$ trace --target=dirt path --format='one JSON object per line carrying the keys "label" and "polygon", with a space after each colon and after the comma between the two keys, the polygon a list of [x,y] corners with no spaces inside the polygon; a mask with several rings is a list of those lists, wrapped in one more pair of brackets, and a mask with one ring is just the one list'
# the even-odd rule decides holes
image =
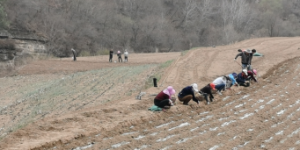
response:
{"label": "dirt path", "polygon": [[[142,54],[130,55],[128,64],[100,64],[96,62],[105,62],[107,58],[85,58],[73,65],[69,60],[50,60],[37,62],[22,68],[19,72],[22,76],[2,78],[1,95],[5,95],[0,100],[3,101],[0,117],[3,130],[26,117],[24,114],[33,114],[24,110],[40,103],[34,110],[37,114],[34,122],[21,129],[7,135],[0,142],[0,149],[154,149],[235,149],[295,149],[299,147],[300,102],[298,89],[300,85],[299,81],[300,67],[299,38],[261,38],[259,39],[252,39],[229,45],[212,48],[200,48],[191,50],[183,56],[179,53],[165,54]],[[225,93],[221,96],[216,95],[216,100],[210,105],[201,104],[199,108],[192,101],[188,107],[179,103],[166,112],[151,112],[147,110],[153,103],[154,95],[170,84],[178,91],[196,81],[200,88],[210,82],[218,76],[240,71],[240,66],[233,60],[239,48],[254,48],[260,53],[264,54],[264,57],[255,57],[252,63],[253,67],[257,69],[260,76],[258,83],[254,83],[248,88],[239,87]],[[165,61],[166,57],[174,60],[170,67],[166,68],[157,88],[152,87],[146,90],[146,95],[140,100],[135,100],[135,94],[139,92],[141,84],[157,71],[157,64]],[[20,102],[14,102],[21,99],[24,92],[28,95],[27,99]],[[46,109],[44,103],[52,106],[48,113],[42,113]],[[42,87],[36,93],[28,94],[38,87]],[[58,61],[63,61],[65,65],[57,65]],[[132,73],[123,73],[129,69]],[[3,106],[12,106],[5,109]],[[27,87],[29,83],[34,85]],[[15,115],[16,111],[21,115]],[[0,129],[0,135],[4,133]],[[117,81],[108,80],[112,78]],[[42,94],[46,96],[35,96]],[[41,99],[31,101],[37,98]]]}

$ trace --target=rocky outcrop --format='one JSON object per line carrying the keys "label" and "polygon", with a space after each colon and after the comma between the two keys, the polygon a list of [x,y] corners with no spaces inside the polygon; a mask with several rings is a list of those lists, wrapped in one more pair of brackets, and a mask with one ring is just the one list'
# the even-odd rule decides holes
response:
{"label": "rocky outcrop", "polygon": [[14,29],[13,29],[9,31],[4,30],[0,31],[0,62],[5,62],[14,60],[17,56],[21,56],[25,54],[27,55],[44,54],[45,54],[47,50],[45,44],[47,42],[45,38],[41,37],[38,36],[31,32],[22,30],[22,31]]}

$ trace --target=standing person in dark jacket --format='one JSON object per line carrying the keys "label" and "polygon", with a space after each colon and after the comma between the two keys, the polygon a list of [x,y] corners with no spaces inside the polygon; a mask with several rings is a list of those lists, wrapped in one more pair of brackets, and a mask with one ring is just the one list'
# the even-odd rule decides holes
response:
{"label": "standing person in dark jacket", "polygon": [[213,102],[214,96],[212,94],[212,90],[216,90],[215,87],[216,86],[212,83],[211,83],[207,85],[200,90],[199,93],[203,95],[207,103],[207,106],[209,104],[208,97],[209,94],[210,102]]}
{"label": "standing person in dark jacket", "polygon": [[168,86],[168,87],[159,93],[154,99],[154,104],[159,107],[162,108],[168,109],[169,107],[174,105],[176,99],[175,98],[171,98],[173,97],[171,96],[175,94],[175,90],[172,86]]}
{"label": "standing person in dark jacket", "polygon": [[112,60],[114,53],[113,49],[110,49],[109,54],[109,62],[112,62]]}
{"label": "standing person in dark jacket", "polygon": [[197,103],[199,106],[199,99],[198,97],[200,96],[198,88],[198,85],[195,83],[191,84],[191,85],[184,88],[179,92],[178,97],[179,101],[183,102],[183,105],[188,105],[188,104],[191,99]]}
{"label": "standing person in dark jacket", "polygon": [[112,62],[113,54],[113,49],[111,49],[109,53],[109,62]]}
{"label": "standing person in dark jacket", "polygon": [[73,54],[73,61],[76,61],[76,52],[72,47],[71,50]]}
{"label": "standing person in dark jacket", "polygon": [[236,55],[235,59],[233,60],[236,61],[237,57],[241,56],[242,69],[243,69],[247,68],[248,70],[252,69],[251,67],[251,63],[253,55],[252,56],[252,51],[248,49],[249,50],[242,51]]}

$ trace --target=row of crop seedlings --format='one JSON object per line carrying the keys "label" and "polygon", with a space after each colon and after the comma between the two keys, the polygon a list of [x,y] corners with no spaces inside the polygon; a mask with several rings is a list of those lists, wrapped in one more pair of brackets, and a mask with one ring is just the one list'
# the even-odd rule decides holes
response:
{"label": "row of crop seedlings", "polygon": [[[274,135],[281,135],[281,134],[286,128],[289,124],[293,124],[296,122],[290,123],[292,122],[289,122],[291,117],[294,116],[295,112],[299,112],[299,100],[293,100],[285,99],[284,104],[289,103],[289,107],[288,108],[284,108],[282,103],[279,103],[281,104],[275,106],[274,104],[272,107],[272,103],[276,101],[278,99],[282,99],[286,98],[286,97],[288,93],[285,91],[280,91],[280,93],[276,94],[272,94],[271,96],[264,98],[266,99],[270,99],[269,101],[264,104],[266,105],[261,105],[260,104],[259,109],[267,110],[260,113],[267,117],[268,119],[264,120],[263,124],[267,126],[270,124],[268,123],[273,121],[272,120],[278,121],[277,120],[281,121],[281,122],[273,124],[271,127],[272,132],[260,132],[262,133],[257,136],[257,139],[261,137],[266,134],[277,133]],[[273,139],[272,135],[271,137],[269,136],[271,138],[267,139],[263,140],[263,139],[258,140],[259,141],[265,141],[265,143],[261,144],[261,148],[265,148],[270,142],[269,146],[274,146],[274,145],[270,143]],[[288,116],[287,118],[282,115],[288,112],[288,111],[291,112]],[[280,89],[282,87],[278,86],[276,86],[272,88],[276,89]],[[270,90],[264,95],[271,95],[267,93],[272,93],[272,90]],[[258,108],[254,111],[258,112]],[[264,99],[259,101],[264,102]],[[277,114],[277,117],[272,115]],[[252,105],[253,108],[256,103]],[[267,116],[273,116],[270,118]],[[237,147],[241,147],[240,145]]]}
{"label": "row of crop seedlings", "polygon": [[[178,124],[178,121],[173,121],[173,117],[169,117],[171,118],[168,123],[162,124],[155,127],[149,130],[147,129],[149,133],[145,135],[138,135],[139,131],[134,132],[126,133],[121,136],[125,136],[127,135],[131,136],[133,135],[136,137],[135,140],[140,140],[147,139],[145,140],[149,143],[151,142],[148,141],[152,141],[151,143],[159,143],[167,141],[171,139],[175,142],[174,143],[178,144],[183,143],[189,140],[196,138],[199,140],[199,136],[209,133],[207,132],[212,132],[217,131],[219,127],[215,126],[216,127],[210,127],[214,124],[218,124],[217,125],[220,123],[213,122],[216,120],[213,115],[209,115],[209,112],[203,112],[198,116],[194,117],[193,120],[190,118],[183,119],[179,120],[180,124],[177,126],[175,125]],[[178,129],[188,126],[189,126],[190,132],[187,137],[183,138],[178,138],[179,134],[175,134]],[[119,148],[130,143],[133,144],[133,142],[126,141],[122,141],[117,143],[111,143],[113,144],[109,147],[106,148],[109,149]],[[160,134],[164,134],[166,132],[162,132],[161,128],[167,128],[169,132],[172,131],[168,136],[162,138]],[[223,128],[229,125],[230,124],[235,122],[235,120],[231,118],[231,121],[225,122],[222,124],[220,128],[223,127]],[[139,147],[135,149],[140,149],[144,148],[151,147],[151,145],[144,144]],[[183,118],[185,116],[181,114],[177,114],[178,119]],[[216,135],[218,136],[222,136],[220,135],[226,134],[226,130],[223,132],[221,132]],[[221,121],[230,119],[230,117],[228,118],[220,118],[217,120]],[[201,123],[205,121],[207,122],[211,122],[207,124],[203,124],[199,127],[200,122]],[[250,95],[241,97],[239,100],[243,100],[249,96],[251,96]],[[107,138],[103,141],[107,140],[114,139],[116,138]],[[244,116],[240,117],[240,119],[241,119],[245,118],[245,114]],[[161,138],[156,139],[152,137],[154,137],[161,137]],[[214,145],[211,147],[218,147],[218,145]],[[239,104],[234,107],[239,108]],[[173,140],[176,136],[178,140]],[[187,133],[183,131],[179,133]],[[232,139],[236,139],[235,135]],[[199,143],[203,143],[206,141],[202,141]],[[258,103],[261,103],[261,100],[259,100]],[[229,105],[227,105],[227,107],[232,107]],[[235,102],[240,103],[237,101],[232,101]],[[194,123],[189,123],[189,122],[193,122]],[[167,147],[165,148],[169,148],[171,147]],[[188,121],[185,120],[188,119]],[[179,136],[182,137],[182,135]],[[202,139],[205,140],[207,139]]]}
{"label": "row of crop seedlings", "polygon": [[[263,99],[254,100],[250,99],[251,95],[241,95],[241,97],[226,104],[223,109],[231,108],[231,116],[227,117],[228,116],[221,117],[222,115],[215,116],[210,114],[210,112],[201,112],[198,116],[188,117],[183,114],[179,114],[164,121],[168,123],[158,125],[152,124],[150,120],[151,128],[143,131],[134,130],[134,127],[130,127],[131,132],[125,133],[121,135],[129,138],[133,136],[135,141],[122,141],[115,143],[111,143],[111,145],[105,148],[112,149],[121,148],[130,145],[139,145],[134,149],[142,149],[151,147],[160,146],[164,150],[175,146],[166,146],[162,143],[171,141],[175,145],[179,145],[190,140],[197,141],[200,143],[205,143],[206,139],[201,138],[202,135],[209,134],[219,131],[215,136],[216,139],[221,138],[222,135],[232,135],[228,142],[237,144],[237,146],[232,149],[239,149],[237,148],[247,147],[251,141],[245,141],[241,144],[233,141],[237,138],[244,138],[256,129],[255,127],[247,129],[239,129],[231,134],[226,129],[226,127],[234,123],[242,125],[243,120],[259,113],[264,114],[265,118],[271,119],[278,118],[281,122],[271,125],[271,128],[265,130],[272,130],[272,132],[262,132],[258,134],[255,140],[265,141],[265,144],[262,144],[261,147],[268,147],[268,143],[276,139],[272,136],[267,139],[259,139],[265,134],[270,134],[274,133],[274,136],[283,135],[288,135],[281,142],[281,144],[288,139],[292,138],[300,132],[300,128],[296,127],[291,133],[284,134],[290,125],[296,124],[299,120],[291,121],[291,118],[297,118],[300,110],[299,104],[300,100],[294,101],[286,99],[284,103],[290,103],[288,108],[283,108],[283,104],[278,105],[280,106],[271,105],[278,100],[278,95],[281,99],[286,98],[286,94],[284,90],[277,94],[272,94],[274,89],[282,88],[279,86],[267,85],[262,86],[262,90],[256,90],[253,94],[269,95]],[[216,145],[208,145],[212,150],[223,146],[224,143]],[[264,120],[261,124],[269,125],[271,121],[269,120]],[[224,97],[223,101],[230,101],[230,96]],[[104,141],[116,139],[111,137],[103,140]],[[295,140],[295,145],[300,144],[300,140]],[[240,109],[244,106],[249,106],[248,109]],[[166,133],[170,133],[165,137],[161,136]],[[282,116],[287,113],[289,113],[287,117]],[[295,81],[290,81],[291,86]],[[151,145],[146,143],[158,143]],[[224,112],[221,114],[228,114],[228,112]],[[249,132],[245,136],[244,132]],[[232,111],[233,107],[236,111]],[[298,78],[297,75],[294,80]],[[273,116],[271,118],[267,115]],[[281,146],[279,142],[278,147]]]}
{"label": "row of crop seedlings", "polygon": [[[299,124],[300,108],[300,100],[298,99],[299,95],[298,93],[290,93],[290,95],[294,97],[291,99],[284,94],[289,94],[289,89],[292,89],[296,87],[294,86],[299,86],[299,84],[297,80],[299,76],[299,69],[300,65],[299,63],[293,74],[289,76],[291,78],[285,78],[285,80],[290,80],[290,82],[283,88],[279,86],[277,87],[282,89],[278,95],[282,101],[283,102],[278,105],[272,108],[276,110],[274,111],[268,111],[267,114],[272,115],[276,114],[275,115],[277,116],[272,116],[272,119],[278,120],[276,123],[271,126],[271,130],[274,130],[274,132],[268,132],[270,133],[274,133],[274,135],[269,135],[269,138],[264,140],[264,144],[261,144],[261,148],[273,147],[277,149],[278,148],[287,148],[285,144],[286,142],[289,143],[293,142],[294,146],[288,149],[294,149],[299,146],[300,142],[297,138],[293,138],[294,136],[299,134],[300,130],[300,129],[297,124]],[[288,74],[291,73],[287,70],[282,76],[283,77]],[[275,145],[270,142],[274,141],[279,144]],[[297,75],[293,77],[293,76],[296,72]],[[282,107],[287,105],[288,102],[288,107]],[[291,130],[293,131],[288,131]]]}
{"label": "row of crop seedlings", "polygon": [[[152,128],[153,129],[147,129],[150,133],[147,135],[138,135],[136,134],[140,132],[139,131],[133,132],[130,133],[135,133],[134,135],[137,137],[136,140],[141,140],[147,138],[145,141],[149,143],[159,143],[167,141],[171,138],[175,145],[176,144],[180,144],[192,139],[197,138],[198,141],[200,137],[200,136],[205,134],[209,132],[213,132],[219,129],[217,128],[220,128],[216,126],[211,128],[211,124],[219,124],[218,122],[223,120],[227,120],[230,118],[221,118],[216,121],[214,115],[212,115],[208,112],[204,112],[199,115],[195,116],[194,116],[192,120],[191,117],[187,117],[186,118],[184,114],[178,114],[177,117],[174,117],[180,119],[178,120],[170,119],[170,121]],[[114,148],[123,146],[124,145],[131,143],[127,141],[121,141],[123,142],[113,144],[110,148]],[[164,137],[163,138],[161,134],[165,134],[163,128],[167,128],[167,131],[170,132],[168,136]],[[151,147],[151,145],[145,145],[146,143],[145,144],[138,147],[135,149],[140,149],[144,148]],[[226,127],[228,125],[233,122],[229,121],[222,124],[222,127]],[[219,136],[223,134],[225,134],[225,132],[221,132],[223,133],[218,133],[217,136]],[[187,134],[187,138],[181,135],[183,133]],[[162,137],[155,140],[153,137]],[[183,130],[179,132],[180,134],[175,134],[179,131],[177,130]],[[204,121],[207,122],[211,122],[209,123],[203,123]],[[174,140],[175,137],[177,137],[177,140]],[[187,132],[185,130],[187,130],[191,132]],[[205,141],[201,141],[202,144]],[[107,149],[109,149],[108,146]],[[186,119],[181,119],[184,118]],[[115,138],[110,138],[113,139]],[[202,139],[205,140],[207,139]]]}
{"label": "row of crop seedlings", "polygon": [[[229,121],[222,123],[221,127],[215,126],[214,127],[211,125],[219,125],[216,121],[215,117],[212,115],[206,115],[210,112],[204,112],[198,116],[199,120],[193,121],[198,118],[196,116],[192,119],[188,117],[183,119],[179,120],[180,124],[176,121],[170,121],[164,124],[159,125],[154,128],[148,131],[152,131],[147,135],[138,135],[139,131],[126,133],[121,136],[126,136],[126,135],[130,136],[134,135],[136,137],[135,140],[141,140],[146,139],[147,143],[158,143],[167,141],[171,140],[178,144],[183,143],[189,140],[194,140],[196,137],[198,142],[200,137],[201,140],[201,135],[207,134],[210,132],[214,132],[231,124],[237,122],[234,118],[238,117],[233,117],[221,118],[217,119],[220,121],[225,120],[229,120]],[[245,102],[243,104],[239,104],[235,105],[235,109],[241,108],[242,105],[251,105],[251,107],[254,107],[251,113],[247,112],[249,110],[241,110],[237,112],[231,112],[240,116],[239,121],[252,116],[256,113],[263,111],[266,105],[271,105],[276,99],[272,98],[277,96],[276,95],[272,95],[265,100],[261,99],[257,100],[255,103],[253,99],[248,100],[248,104]],[[108,149],[119,148],[132,142],[128,141],[123,141],[111,145]],[[229,105],[226,105],[226,107],[231,107],[232,104],[237,103],[241,100],[245,101],[245,99],[251,95],[244,95],[240,99],[232,101]],[[182,137],[182,132],[178,132],[178,130],[185,130],[188,128],[192,133],[188,134],[187,133],[188,137]],[[163,128],[166,127],[170,133],[167,137],[162,137],[160,135],[166,133],[158,128]],[[148,148],[152,146],[150,145],[139,143],[141,145],[135,149],[138,149]],[[279,115],[282,108],[279,106],[272,106]],[[245,141],[243,145],[238,145],[234,148],[246,146],[250,141]],[[220,132],[215,136],[220,136],[226,134],[226,130],[223,128],[224,132]],[[228,140],[231,142],[236,138],[243,135],[233,135],[232,139]],[[199,128],[199,124],[205,120],[207,122],[211,122],[208,124],[202,124]],[[212,145],[211,149],[212,148],[222,147],[222,144],[218,145]],[[299,102],[295,102],[295,103],[290,105],[295,108]],[[250,128],[245,131],[250,132],[255,129]],[[179,141],[173,140],[180,135]],[[295,130],[290,136],[295,134],[299,130]],[[200,143],[204,143],[206,139],[202,139]],[[272,92],[272,90],[268,90],[267,95]],[[268,85],[263,87],[264,89],[268,89]],[[152,137],[159,137],[161,138],[156,139]],[[170,146],[165,147],[160,148],[170,148]],[[288,117],[292,116],[292,112]],[[258,90],[253,93],[258,93]],[[266,139],[267,142],[271,139]],[[196,131],[200,129],[202,131]],[[268,102],[266,100],[270,99]],[[258,137],[262,135],[261,133]],[[244,132],[240,132],[241,134]],[[228,99],[229,97],[225,98]],[[181,114],[177,115],[180,116]]]}
{"label": "row of crop seedlings", "polygon": [[[258,109],[253,110],[256,112],[264,108],[263,106],[258,104],[262,103],[263,105],[264,100],[261,100],[261,99],[252,104],[252,108],[255,105],[259,105]],[[217,127],[213,127],[215,128],[210,127],[209,129],[205,130],[205,129],[201,132],[198,134],[205,134],[207,132],[211,131],[215,131],[219,128]],[[177,135],[170,135],[166,137],[158,139],[156,142],[164,141]],[[248,117],[252,116],[255,113],[245,113],[244,115],[240,117],[241,120]],[[206,119],[212,118],[214,117],[210,115],[210,116],[203,117],[196,122],[199,123],[199,121],[202,121]],[[222,128],[223,127],[231,123],[236,122],[233,120],[226,122],[222,124]],[[186,122],[187,123],[182,123],[178,126],[185,126],[191,124]],[[250,141],[245,141],[245,145],[238,145],[238,147],[245,146]],[[204,126],[210,126],[210,124],[205,124],[198,128],[202,129],[203,127]],[[274,100],[275,99],[271,99],[271,100],[267,102],[267,104],[271,104]],[[217,136],[224,134],[225,134],[223,131],[222,133],[218,133]],[[192,138],[186,138],[182,140],[185,141],[186,141],[190,139]],[[238,135],[236,135],[231,139],[235,139]],[[194,131],[198,129],[197,126],[195,129],[191,129]],[[244,99],[246,97],[244,96],[240,99]],[[247,131],[252,131],[252,129],[248,129]],[[218,145],[214,145],[213,147],[218,147]],[[178,141],[177,141],[176,143],[183,143]],[[237,109],[239,106],[240,105],[236,105]],[[222,120],[222,118],[221,118],[218,120]],[[243,112],[242,110],[239,112]],[[251,101],[251,99],[248,100]],[[228,118],[225,119],[228,120]],[[195,136],[193,137],[198,137],[196,136]],[[273,108],[274,109],[277,107]],[[294,105],[296,105],[295,103]]]}
{"label": "row of crop seedlings", "polygon": [[[11,102],[9,105],[5,106],[5,109],[1,110],[0,111],[1,115],[3,113],[7,114],[7,112],[9,113],[11,118],[13,118],[13,122],[7,122],[5,123],[3,132],[13,131],[24,126],[28,123],[32,121],[32,120],[37,114],[41,113],[41,110],[36,109],[36,106],[42,103],[40,97],[41,94],[42,96],[47,89],[45,85],[49,85],[49,81],[45,81],[38,76],[38,77],[34,78],[35,80],[40,82],[36,82],[33,84],[27,84],[23,87],[14,89],[16,91],[13,97],[16,97],[16,100]],[[15,80],[12,80],[18,84],[20,83],[18,82],[26,82],[24,81],[30,82],[31,78],[20,76],[22,77],[18,77],[17,76]],[[11,95],[13,94],[5,93]]]}

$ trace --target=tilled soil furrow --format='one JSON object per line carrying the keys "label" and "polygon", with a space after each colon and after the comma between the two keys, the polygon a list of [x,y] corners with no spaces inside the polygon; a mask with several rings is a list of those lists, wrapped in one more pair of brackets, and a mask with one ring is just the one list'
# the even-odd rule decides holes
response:
{"label": "tilled soil furrow", "polygon": [[[192,100],[187,107],[179,103],[169,110],[162,112],[151,112],[146,110],[153,105],[154,93],[146,93],[141,100],[135,101],[129,98],[123,98],[128,90],[128,97],[141,91],[141,86],[146,79],[154,77],[156,70],[149,67],[149,71],[144,74],[140,71],[132,72],[128,68],[117,73],[111,67],[102,72],[92,71],[77,73],[73,76],[64,75],[50,77],[57,80],[55,83],[45,79],[37,78],[35,79],[42,82],[36,82],[30,86],[25,86],[19,82],[28,83],[33,82],[32,78],[23,77],[9,79],[15,84],[5,84],[0,89],[5,91],[21,102],[13,103],[5,102],[5,106],[11,104],[11,108],[0,108],[2,119],[20,121],[28,119],[35,113],[35,119],[42,118],[43,115],[51,116],[51,121],[43,119],[11,134],[1,142],[0,148],[9,149],[7,148],[44,149],[109,149],[113,150],[126,149],[228,149],[236,150],[243,149],[297,149],[300,144],[299,136],[300,110],[300,94],[298,90],[300,86],[300,58],[290,59],[299,56],[298,51],[295,52],[296,47],[300,47],[299,38],[263,38],[244,41],[230,46],[219,46],[212,48],[201,48],[189,51],[187,55],[181,56],[167,70],[159,88],[149,88],[157,94],[166,86],[173,85],[178,93],[182,88],[195,82],[201,88],[218,76],[234,72],[240,72],[240,58],[235,63],[233,59],[237,53],[237,49],[254,48],[266,57],[254,57],[252,63],[261,75],[258,79],[258,83],[252,83],[250,87],[233,87],[231,91],[225,91],[222,96],[215,94],[215,100],[209,106],[202,101],[198,107]],[[99,65],[97,59],[93,57],[93,62],[86,60],[76,62],[81,68],[85,65]],[[4,130],[0,128],[0,136],[13,122],[5,122]],[[48,115],[45,106],[52,108],[57,113]],[[50,72],[64,68],[56,65],[52,65]],[[106,66],[125,66],[126,64],[105,63]],[[73,115],[58,116],[73,110]],[[149,58],[147,54],[141,54],[144,60]],[[46,67],[48,61],[44,61],[40,66]],[[65,60],[60,63],[75,64]],[[13,85],[20,86],[20,93]],[[108,82],[107,78],[116,80]],[[163,59],[167,54],[161,54]],[[11,98],[5,95],[5,99]],[[14,139],[14,143],[8,142]],[[128,80],[123,79],[131,76]],[[33,112],[30,108],[34,108]]]}

